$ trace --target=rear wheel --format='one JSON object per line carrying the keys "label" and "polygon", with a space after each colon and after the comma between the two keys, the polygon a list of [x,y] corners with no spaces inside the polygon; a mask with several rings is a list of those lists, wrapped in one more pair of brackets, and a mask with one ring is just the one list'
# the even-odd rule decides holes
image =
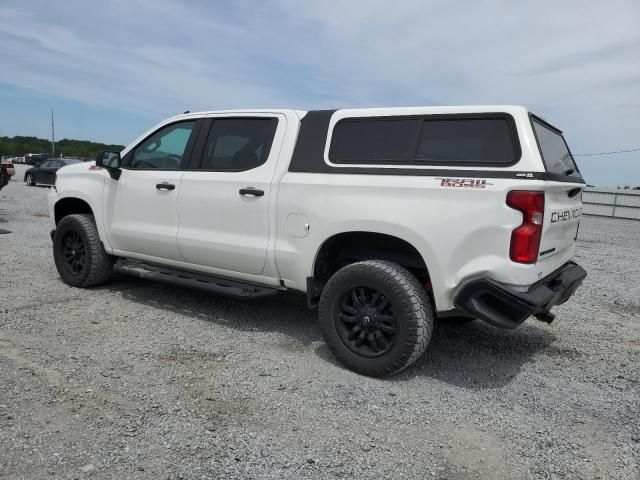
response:
{"label": "rear wheel", "polygon": [[25,178],[25,181],[28,186],[36,186],[36,184],[31,173],[28,173]]}
{"label": "rear wheel", "polygon": [[350,369],[366,375],[381,376],[394,374],[413,364],[425,351],[430,339],[433,326],[433,309],[424,288],[412,274],[404,268],[391,262],[373,260],[348,265],[333,275],[323,290],[319,307],[320,324],[328,346],[340,361]]}
{"label": "rear wheel", "polygon": [[88,214],[73,214],[65,217],[58,223],[53,240],[53,246],[54,260],[59,274],[63,281],[70,285],[83,288],[98,285],[106,282],[112,277],[114,261],[112,257],[107,254],[99,237],[93,216]]}

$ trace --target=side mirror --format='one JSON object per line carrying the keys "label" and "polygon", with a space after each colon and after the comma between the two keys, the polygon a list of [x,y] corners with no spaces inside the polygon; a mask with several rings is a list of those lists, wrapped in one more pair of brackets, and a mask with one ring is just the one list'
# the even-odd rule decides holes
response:
{"label": "side mirror", "polygon": [[121,158],[119,152],[103,151],[99,151],[96,157],[96,166],[104,168],[108,171],[111,177],[116,180],[119,179],[121,172],[120,168],[122,163]]}

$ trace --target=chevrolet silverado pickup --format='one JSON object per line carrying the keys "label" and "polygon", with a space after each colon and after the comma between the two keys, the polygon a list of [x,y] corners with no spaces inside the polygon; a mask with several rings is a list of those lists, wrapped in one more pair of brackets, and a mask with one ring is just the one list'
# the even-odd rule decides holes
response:
{"label": "chevrolet silverado pickup", "polygon": [[551,308],[568,300],[587,274],[574,260],[584,182],[560,129],[519,106],[455,106],[298,111],[285,109],[199,112],[172,117],[151,128],[121,152],[99,152],[96,162],[70,165],[58,170],[49,200],[54,260],[62,281],[80,288],[106,283],[115,271],[240,298],[254,298],[289,290],[304,292],[311,308],[318,308],[320,325],[329,348],[343,364],[356,372],[376,376],[395,374],[415,362],[427,348],[435,319],[476,319],[511,330],[531,316],[548,323],[554,319]]}

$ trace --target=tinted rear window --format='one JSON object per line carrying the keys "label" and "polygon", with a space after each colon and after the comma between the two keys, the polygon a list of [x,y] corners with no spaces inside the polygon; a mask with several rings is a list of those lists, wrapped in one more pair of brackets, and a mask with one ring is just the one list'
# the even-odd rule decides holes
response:
{"label": "tinted rear window", "polygon": [[532,123],[535,132],[539,147],[547,172],[561,174],[569,175],[578,173],[575,162],[561,133],[550,128],[533,118]]}
{"label": "tinted rear window", "polygon": [[252,169],[264,164],[268,157],[278,120],[274,118],[222,118],[214,120],[206,142],[200,169],[216,171],[242,171]]}
{"label": "tinted rear window", "polygon": [[474,163],[479,162],[508,164],[514,161],[516,157],[516,151],[507,119],[460,119],[458,120],[440,120],[434,121],[428,120],[424,122],[416,155],[416,159],[429,162],[456,163]]}
{"label": "tinted rear window", "polygon": [[341,121],[334,127],[331,157],[332,161],[347,163],[379,163],[405,161],[413,155],[420,127],[421,121],[414,119],[359,119]]}
{"label": "tinted rear window", "polygon": [[434,118],[423,117],[347,119],[339,122],[334,129],[330,157],[335,163],[385,164],[383,163],[421,165],[471,165],[475,164],[504,166],[512,164],[519,159],[520,150],[513,120],[509,116],[491,117],[470,117],[451,116]]}

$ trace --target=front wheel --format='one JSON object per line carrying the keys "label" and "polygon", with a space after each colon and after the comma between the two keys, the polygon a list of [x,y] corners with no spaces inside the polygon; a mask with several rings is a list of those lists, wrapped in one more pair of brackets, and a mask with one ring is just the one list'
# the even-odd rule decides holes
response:
{"label": "front wheel", "polygon": [[26,175],[25,179],[25,183],[29,186],[36,186],[36,184],[33,178],[33,175],[29,173],[29,174]]}
{"label": "front wheel", "polygon": [[112,276],[114,263],[113,258],[107,254],[99,237],[93,216],[88,214],[75,214],[64,217],[58,224],[53,239],[53,248],[54,260],[59,274],[63,281],[70,285],[83,288],[97,285],[107,282]]}
{"label": "front wheel", "polygon": [[328,346],[339,360],[351,370],[370,376],[384,376],[397,373],[414,363],[425,351],[432,333],[434,315],[428,295],[415,276],[403,267],[391,262],[374,260],[355,263],[344,267],[331,277],[324,289],[320,300],[319,311],[320,324]]}

